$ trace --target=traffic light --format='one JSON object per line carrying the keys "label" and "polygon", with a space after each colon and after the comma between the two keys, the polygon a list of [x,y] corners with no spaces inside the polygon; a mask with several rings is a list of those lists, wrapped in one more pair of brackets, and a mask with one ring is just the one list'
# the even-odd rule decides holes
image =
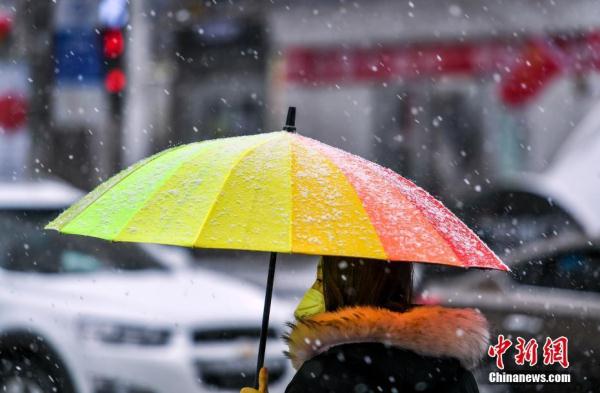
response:
{"label": "traffic light", "polygon": [[117,59],[123,54],[125,45],[122,31],[119,29],[105,29],[103,37],[103,52],[105,57],[109,59]]}
{"label": "traffic light", "polygon": [[109,95],[111,110],[114,115],[121,115],[122,109],[122,96],[127,83],[126,73],[124,68],[125,40],[122,29],[118,28],[106,28],[102,30],[102,50],[104,65],[104,87]]}

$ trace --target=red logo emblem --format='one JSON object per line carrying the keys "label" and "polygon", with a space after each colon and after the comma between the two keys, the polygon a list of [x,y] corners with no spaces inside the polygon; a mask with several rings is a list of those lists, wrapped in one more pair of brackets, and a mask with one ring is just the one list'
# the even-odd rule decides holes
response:
{"label": "red logo emblem", "polygon": [[[568,351],[568,338],[562,336],[553,340],[547,336],[543,349],[543,364],[546,365],[560,364],[563,368],[569,368]],[[527,363],[531,366],[535,366],[538,362],[538,343],[535,338],[528,339],[528,341],[521,337],[516,337],[517,343],[515,346],[516,353],[514,357],[516,365],[523,365]],[[513,344],[511,340],[504,337],[504,335],[499,335],[498,340],[496,345],[490,345],[488,349],[488,355],[493,358],[496,358],[496,365],[498,369],[503,370],[504,366],[503,356]]]}
{"label": "red logo emblem", "polygon": [[568,338],[562,336],[553,340],[549,337],[547,337],[543,349],[543,354],[544,356],[543,361],[544,365],[550,365],[558,363],[564,368],[569,367],[568,352]]}
{"label": "red logo emblem", "polygon": [[498,343],[494,346],[490,346],[488,350],[488,355],[491,357],[496,357],[496,365],[498,369],[504,369],[503,355],[512,345],[512,341],[509,339],[505,339],[503,335],[498,335]]}

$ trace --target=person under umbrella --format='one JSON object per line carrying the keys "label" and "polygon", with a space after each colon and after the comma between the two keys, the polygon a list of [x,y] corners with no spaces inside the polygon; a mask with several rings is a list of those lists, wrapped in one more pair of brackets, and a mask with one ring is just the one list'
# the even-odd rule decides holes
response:
{"label": "person under umbrella", "polygon": [[[357,156],[296,133],[295,108],[290,106],[283,131],[199,142],[173,147],[140,161],[101,184],[45,227],[67,234],[90,236],[113,241],[156,243],[197,248],[215,248],[270,252],[261,329],[256,362],[257,376],[264,363],[271,299],[278,252],[316,255],[333,255],[360,258],[364,261],[382,260],[424,262],[471,268],[508,270],[507,266],[458,218],[427,192],[399,174]],[[375,301],[366,304],[382,306]]]}
{"label": "person under umbrella", "polygon": [[[291,329],[285,338],[289,346],[288,355],[297,371],[285,393],[358,392],[479,392],[471,371],[485,354],[489,337],[487,322],[481,313],[472,309],[454,309],[435,306],[413,306],[412,301],[412,264],[342,257],[323,257],[320,263],[317,281],[307,292],[295,312],[296,322],[290,325]],[[267,370],[262,369],[259,389],[243,388],[242,393],[267,393]]]}

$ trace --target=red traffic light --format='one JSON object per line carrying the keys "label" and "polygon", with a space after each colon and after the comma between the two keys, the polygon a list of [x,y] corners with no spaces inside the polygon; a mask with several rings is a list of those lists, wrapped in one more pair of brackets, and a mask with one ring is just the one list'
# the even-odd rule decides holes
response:
{"label": "red traffic light", "polygon": [[121,30],[115,29],[112,29],[104,31],[103,36],[103,52],[105,57],[112,59],[119,57],[124,51],[124,38],[123,34]]}
{"label": "red traffic light", "polygon": [[126,77],[124,72],[120,69],[116,68],[109,71],[105,78],[105,87],[108,92],[113,93],[119,93],[125,88],[126,84]]}

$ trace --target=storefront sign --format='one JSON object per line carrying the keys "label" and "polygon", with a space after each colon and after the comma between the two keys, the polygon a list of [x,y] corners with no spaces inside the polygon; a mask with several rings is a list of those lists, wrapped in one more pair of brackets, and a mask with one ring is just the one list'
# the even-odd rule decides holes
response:
{"label": "storefront sign", "polygon": [[[350,47],[292,47],[285,54],[287,80],[292,83],[310,86],[398,79],[407,80],[421,78],[432,78],[448,75],[466,75],[473,76],[490,74],[501,83],[505,79],[510,85],[504,87],[503,99],[508,103],[520,103],[538,92],[540,80],[544,84],[560,72],[585,72],[600,69],[600,32],[564,36],[539,37],[514,41],[491,40],[465,43],[445,43],[441,42],[400,45],[387,45],[364,48]],[[514,84],[518,84],[518,88],[514,90]],[[517,98],[515,91],[519,93]]]}

